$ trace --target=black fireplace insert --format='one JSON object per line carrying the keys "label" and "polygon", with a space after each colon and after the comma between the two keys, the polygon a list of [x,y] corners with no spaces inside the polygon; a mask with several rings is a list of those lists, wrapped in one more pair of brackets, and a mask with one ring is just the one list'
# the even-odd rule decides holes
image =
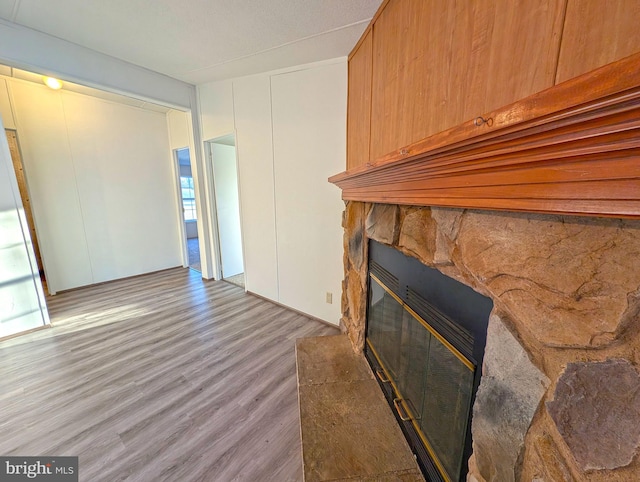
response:
{"label": "black fireplace insert", "polygon": [[371,240],[369,244],[369,278],[365,354],[423,472],[429,482],[449,482],[466,480],[467,462],[471,452],[471,409],[480,380],[489,314],[493,306],[492,301],[459,282],[394,249]]}

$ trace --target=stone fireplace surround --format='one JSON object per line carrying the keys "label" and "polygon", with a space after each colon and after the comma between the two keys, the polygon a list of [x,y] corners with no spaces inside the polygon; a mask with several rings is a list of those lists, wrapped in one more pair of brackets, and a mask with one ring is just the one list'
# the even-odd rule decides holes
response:
{"label": "stone fireplace surround", "polygon": [[482,380],[473,411],[472,433],[474,452],[469,462],[469,481],[627,481],[640,479],[640,429],[640,319],[640,221],[376,204],[348,201],[343,217],[345,254],[341,328],[347,333],[356,352],[362,351],[364,340],[367,276],[367,239],[374,239],[399,250],[490,297],[495,304],[489,324]]}

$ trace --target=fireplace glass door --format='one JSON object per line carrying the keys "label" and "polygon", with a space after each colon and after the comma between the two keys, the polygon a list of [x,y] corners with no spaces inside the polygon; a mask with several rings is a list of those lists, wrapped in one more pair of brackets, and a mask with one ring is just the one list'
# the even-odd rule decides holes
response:
{"label": "fireplace glass door", "polygon": [[475,366],[437,333],[429,323],[408,307],[372,274],[368,324],[368,344],[378,360],[383,372],[378,375],[393,385],[397,396],[394,400],[401,410],[401,417],[410,418],[437,468],[445,480],[457,480],[463,461],[466,434],[474,383]]}

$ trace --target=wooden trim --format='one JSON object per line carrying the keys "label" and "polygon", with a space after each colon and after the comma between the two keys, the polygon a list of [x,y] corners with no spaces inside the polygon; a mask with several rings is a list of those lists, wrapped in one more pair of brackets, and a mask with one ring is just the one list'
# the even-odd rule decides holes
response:
{"label": "wooden trim", "polygon": [[477,116],[490,122],[472,120],[388,154],[377,160],[333,176],[328,180],[343,189],[343,199],[348,200],[414,205],[430,205],[468,208],[633,218],[640,218],[640,53],[575,78],[500,109]]}

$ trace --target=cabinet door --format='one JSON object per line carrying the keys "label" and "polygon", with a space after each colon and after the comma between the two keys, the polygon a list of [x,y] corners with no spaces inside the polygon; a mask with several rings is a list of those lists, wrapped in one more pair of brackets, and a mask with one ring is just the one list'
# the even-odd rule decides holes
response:
{"label": "cabinet door", "polygon": [[441,31],[438,25],[448,24],[447,12],[451,3],[426,0],[392,0],[386,5],[373,26],[373,61],[372,84],[371,135],[370,158],[374,160],[398,148],[425,137],[424,133],[436,131],[443,122],[436,116],[428,112],[443,101],[443,93],[450,72],[446,60],[449,54],[439,46],[445,39],[446,25]]}
{"label": "cabinet door", "polygon": [[454,125],[507,105],[553,86],[557,64],[566,0],[493,0],[484,2],[470,2],[466,14],[467,28],[459,29],[454,51],[455,63],[458,67],[453,75],[463,80],[459,87],[461,96],[458,100],[464,103],[463,116]]}
{"label": "cabinet door", "polygon": [[370,137],[371,92],[372,56],[372,35],[370,29],[365,34],[360,44],[349,60],[348,69],[348,104],[347,127],[347,170],[367,163],[370,159],[369,153]]}
{"label": "cabinet door", "polygon": [[371,116],[371,160],[376,159],[392,151],[549,87],[553,86],[565,4],[565,0],[544,0],[533,2],[526,0],[489,0],[482,2],[423,0],[391,0],[373,25],[372,111]]}
{"label": "cabinet door", "polygon": [[640,12],[640,2],[636,0],[569,0],[568,2],[556,81],[559,83],[582,74],[640,51],[640,30],[639,26]]}

